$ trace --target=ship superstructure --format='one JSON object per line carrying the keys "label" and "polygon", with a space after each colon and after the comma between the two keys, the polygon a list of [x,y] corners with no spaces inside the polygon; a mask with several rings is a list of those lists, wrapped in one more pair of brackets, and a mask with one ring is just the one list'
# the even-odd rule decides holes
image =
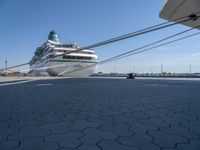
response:
{"label": "ship superstructure", "polygon": [[[58,35],[55,31],[51,31],[49,35],[48,39],[42,46],[37,48],[35,52],[35,54],[30,62],[30,67],[36,75],[41,75],[45,72],[52,76],[61,76],[82,77],[86,77],[92,74],[95,70],[97,66],[98,61],[98,57],[95,52],[95,51],[88,49],[77,52],[72,52],[80,48],[77,44],[78,43],[63,43],[59,41]],[[87,66],[91,66],[92,67],[87,67]],[[81,69],[81,68],[85,68],[86,69]]]}

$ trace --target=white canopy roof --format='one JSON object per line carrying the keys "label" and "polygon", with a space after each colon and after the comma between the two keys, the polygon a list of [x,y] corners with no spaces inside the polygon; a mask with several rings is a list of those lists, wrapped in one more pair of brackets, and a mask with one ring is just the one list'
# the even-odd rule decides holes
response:
{"label": "white canopy roof", "polygon": [[[191,14],[199,12],[198,16],[199,14],[200,16],[200,0],[166,0],[165,4],[160,13],[160,17],[167,20],[172,21],[172,20],[186,16],[190,16]],[[196,27],[194,26],[200,25],[200,19],[194,21],[192,20],[184,23],[182,24],[192,27]]]}

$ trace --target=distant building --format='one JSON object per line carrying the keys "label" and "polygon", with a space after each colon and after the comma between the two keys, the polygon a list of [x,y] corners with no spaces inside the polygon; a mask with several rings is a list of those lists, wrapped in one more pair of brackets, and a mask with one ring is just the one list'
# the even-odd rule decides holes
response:
{"label": "distant building", "polygon": [[1,71],[0,74],[2,76],[6,76],[17,77],[21,76],[21,74],[19,70],[3,70],[5,71]]}

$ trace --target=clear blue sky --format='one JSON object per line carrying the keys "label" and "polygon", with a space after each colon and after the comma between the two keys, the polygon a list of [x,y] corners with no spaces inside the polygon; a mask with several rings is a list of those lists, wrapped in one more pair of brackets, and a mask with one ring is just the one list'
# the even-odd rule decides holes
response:
{"label": "clear blue sky", "polygon": [[[156,0],[152,1],[148,0],[0,0],[0,55],[0,68],[4,67],[4,62],[7,58],[9,67],[10,66],[26,62],[30,60],[36,48],[42,44],[46,39],[50,30],[56,30],[59,34],[61,41],[75,41],[79,43],[79,45],[84,46],[113,37],[163,22],[165,21],[159,18],[159,12],[165,0]],[[188,72],[189,68],[189,64],[192,64],[192,72],[200,72],[200,45],[199,43],[200,37],[198,36],[192,38],[148,52],[137,55],[108,64],[100,66],[97,71],[112,72],[115,70],[118,72],[128,72],[133,70],[133,66],[135,66],[135,71],[140,72],[159,72],[161,64],[163,62],[165,71],[176,72]],[[135,38],[123,41],[106,46],[103,46],[95,49],[98,55],[100,60],[107,58],[125,51],[130,50],[149,43],[187,28],[179,24],[178,26]]]}

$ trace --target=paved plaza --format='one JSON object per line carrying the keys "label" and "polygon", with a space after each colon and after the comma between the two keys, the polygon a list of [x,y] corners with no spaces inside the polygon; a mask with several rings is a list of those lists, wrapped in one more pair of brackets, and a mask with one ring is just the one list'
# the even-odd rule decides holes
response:
{"label": "paved plaza", "polygon": [[4,83],[0,83],[0,112],[0,150],[200,150],[200,81],[156,80],[150,80],[138,79],[134,80],[118,79],[98,79],[90,78],[80,79],[67,78],[63,79],[41,80],[4,85]]}

